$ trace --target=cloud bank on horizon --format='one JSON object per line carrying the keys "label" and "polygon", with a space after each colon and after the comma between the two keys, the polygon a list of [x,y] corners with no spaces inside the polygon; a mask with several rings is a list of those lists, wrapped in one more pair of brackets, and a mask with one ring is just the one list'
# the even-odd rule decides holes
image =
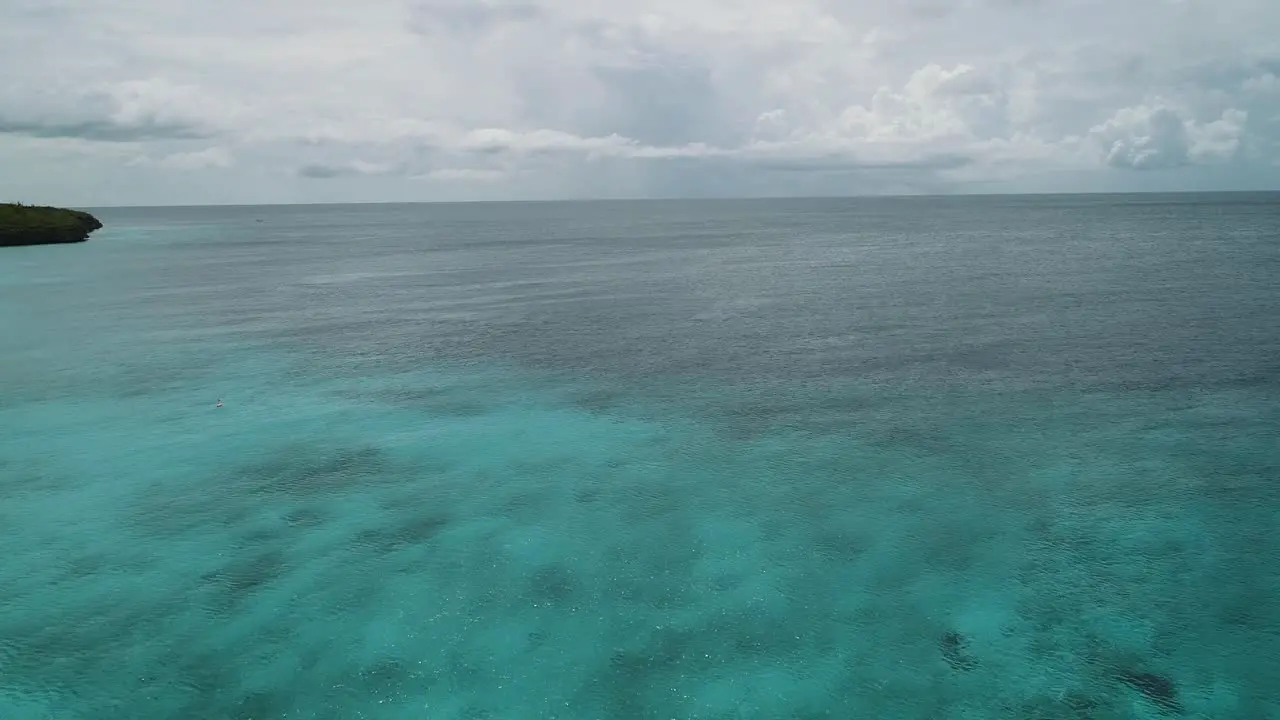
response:
{"label": "cloud bank on horizon", "polygon": [[1271,0],[861,0],[365,0],[113,0],[7,0],[0,9],[0,199],[83,205],[983,192],[1280,189],[1280,4]]}

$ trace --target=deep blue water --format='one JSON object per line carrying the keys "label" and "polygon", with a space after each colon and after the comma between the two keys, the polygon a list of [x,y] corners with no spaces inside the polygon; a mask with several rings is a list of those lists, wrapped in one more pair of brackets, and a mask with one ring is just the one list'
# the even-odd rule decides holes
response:
{"label": "deep blue water", "polygon": [[1280,194],[97,209],[106,226],[85,245],[3,249],[0,267],[0,719],[138,718],[726,719],[753,718],[1280,718]]}

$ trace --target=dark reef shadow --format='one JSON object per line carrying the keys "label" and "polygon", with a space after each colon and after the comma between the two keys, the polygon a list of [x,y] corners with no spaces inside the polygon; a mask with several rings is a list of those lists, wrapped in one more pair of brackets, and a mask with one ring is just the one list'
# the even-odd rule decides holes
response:
{"label": "dark reef shadow", "polygon": [[405,516],[396,517],[387,527],[370,528],[357,532],[352,540],[353,545],[370,551],[379,556],[386,556],[403,549],[428,546],[453,523],[452,515],[441,512],[423,512]]}
{"label": "dark reef shadow", "polygon": [[1139,693],[1165,714],[1182,714],[1184,710],[1179,698],[1179,692],[1173,681],[1166,676],[1151,672],[1129,669],[1124,669],[1117,672],[1116,679]]}
{"label": "dark reef shadow", "polygon": [[300,505],[295,507],[284,513],[281,519],[291,528],[302,530],[307,530],[321,527],[329,521],[331,514],[315,506]]}
{"label": "dark reef shadow", "polygon": [[939,648],[943,658],[952,669],[964,671],[970,671],[978,667],[978,660],[969,652],[969,639],[958,631],[948,630],[941,635],[938,642]]}
{"label": "dark reef shadow", "polygon": [[216,590],[214,611],[229,612],[250,599],[259,591],[284,577],[289,571],[286,554],[281,550],[273,549],[247,557],[236,558],[214,571],[202,575],[201,579],[206,585]]}
{"label": "dark reef shadow", "polygon": [[468,391],[455,388],[409,387],[379,392],[374,395],[376,399],[391,405],[411,410],[421,411],[431,415],[465,418],[482,416],[494,407],[472,399],[473,395]]}
{"label": "dark reef shadow", "polygon": [[596,388],[571,393],[570,399],[571,405],[575,408],[593,415],[609,415],[626,406],[627,393],[618,389]]}
{"label": "dark reef shadow", "polygon": [[614,649],[607,664],[597,670],[586,684],[592,697],[583,697],[583,708],[601,707],[603,717],[638,718],[678,717],[663,693],[669,693],[673,682],[706,672],[717,661],[708,653],[696,650],[702,635],[698,630],[666,626],[651,631],[642,639],[627,647]]}
{"label": "dark reef shadow", "polygon": [[242,471],[241,480],[251,492],[303,499],[340,493],[392,480],[388,459],[380,449],[370,446],[351,449],[342,449],[326,453],[315,453],[312,448],[296,448],[278,455],[267,461],[249,466]]}
{"label": "dark reef shadow", "polygon": [[569,568],[559,565],[550,565],[538,569],[529,576],[527,583],[527,595],[537,603],[550,605],[559,607],[568,605],[579,592],[579,586],[575,573]]}
{"label": "dark reef shadow", "polygon": [[843,528],[829,528],[816,530],[812,539],[814,549],[820,556],[829,561],[839,563],[847,563],[857,561],[872,545],[875,539],[864,533]]}

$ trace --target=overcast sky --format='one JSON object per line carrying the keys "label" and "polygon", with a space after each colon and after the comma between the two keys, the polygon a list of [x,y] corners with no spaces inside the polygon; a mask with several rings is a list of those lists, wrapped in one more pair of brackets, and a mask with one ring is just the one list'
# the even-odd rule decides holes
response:
{"label": "overcast sky", "polygon": [[1052,191],[1280,189],[1280,0],[358,0],[0,0],[0,199],[80,206],[221,203]]}

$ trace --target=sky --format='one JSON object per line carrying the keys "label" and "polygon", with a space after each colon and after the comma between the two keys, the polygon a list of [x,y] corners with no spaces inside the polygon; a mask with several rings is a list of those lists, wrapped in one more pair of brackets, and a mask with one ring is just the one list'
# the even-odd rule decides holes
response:
{"label": "sky", "polygon": [[538,199],[1280,189],[1280,1],[1258,0],[337,0],[0,0],[0,200],[75,206]]}

